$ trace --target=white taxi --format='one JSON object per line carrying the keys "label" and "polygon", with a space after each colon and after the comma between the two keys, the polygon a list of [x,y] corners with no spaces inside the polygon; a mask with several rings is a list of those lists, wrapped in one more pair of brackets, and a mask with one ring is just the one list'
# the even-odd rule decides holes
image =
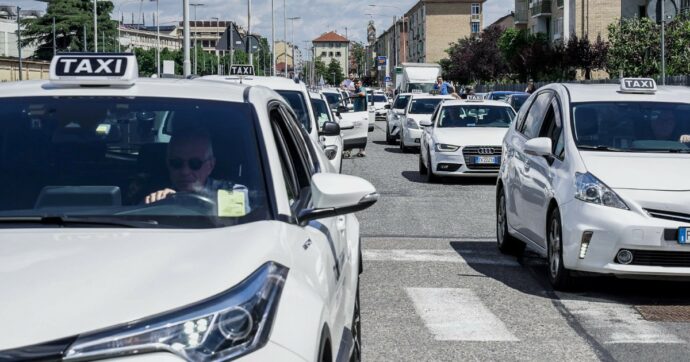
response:
{"label": "white taxi", "polygon": [[432,114],[441,101],[455,99],[451,96],[447,95],[434,95],[426,93],[414,93],[410,99],[404,115],[401,119],[400,144],[400,150],[404,153],[410,152],[411,148],[419,148],[423,131],[420,122],[424,120],[430,120]]}
{"label": "white taxi", "polygon": [[[343,144],[343,137],[327,137],[322,134],[331,134],[336,132],[335,125],[338,125],[337,131],[342,133],[340,119],[337,115],[337,111],[332,111],[327,98],[323,93],[309,92],[311,104],[320,134],[320,141],[323,146],[324,152],[333,165],[340,174],[342,170]],[[352,128],[352,126],[344,128]],[[327,128],[335,128],[331,130]]]}
{"label": "white taxi", "polygon": [[396,139],[398,139],[401,127],[401,120],[404,116],[410,99],[412,94],[410,93],[399,93],[388,110],[386,129],[386,142],[391,145],[395,143]]}
{"label": "white taxi", "polygon": [[[305,132],[289,104],[279,94],[265,87],[182,79],[137,79],[136,58],[132,55],[90,53],[58,55],[52,61],[49,81],[30,81],[0,84],[0,137],[3,143],[0,166],[6,175],[0,182],[0,289],[6,297],[0,298],[0,360],[116,360],[129,359],[199,361],[327,361],[360,359],[358,279],[361,269],[359,224],[353,212],[367,208],[378,199],[372,184],[357,177],[324,172],[329,160]],[[168,143],[157,140],[157,129],[170,136]]]}
{"label": "white taxi", "polygon": [[[306,85],[302,81],[279,77],[257,76],[252,75],[246,76],[238,76],[234,75],[226,76],[211,75],[198,78],[202,80],[265,86],[272,89],[285,98],[286,101],[290,104],[302,125],[306,130],[310,137],[319,144],[324,150],[328,145],[339,144],[343,143],[342,136],[339,129],[331,126],[326,129],[320,128],[317,122]],[[340,166],[339,162],[336,158],[331,158],[331,164],[334,170],[339,170]]]}
{"label": "white taxi", "polygon": [[428,182],[436,182],[439,176],[453,176],[476,177],[497,176],[500,167],[502,142],[508,128],[515,117],[515,113],[508,103],[500,101],[493,101],[470,95],[467,100],[448,100],[441,103],[430,119],[419,122],[424,131],[422,136],[419,160],[419,171],[421,175],[425,175]]}
{"label": "white taxi", "polygon": [[657,86],[652,79],[622,79],[620,84],[597,85],[553,84],[541,88],[521,107],[516,120],[505,137],[503,162],[497,187],[497,222],[498,246],[503,252],[517,251],[526,245],[548,258],[548,277],[555,289],[566,289],[571,285],[573,273],[595,273],[626,277],[690,277],[690,245],[688,241],[690,226],[690,193],[687,181],[690,175],[690,91],[687,87]]}
{"label": "white taxi", "polygon": [[371,99],[371,105],[373,110],[375,114],[375,121],[385,121],[388,113],[388,109],[386,106],[390,107],[390,103],[384,92],[380,91],[375,91],[370,95]]}

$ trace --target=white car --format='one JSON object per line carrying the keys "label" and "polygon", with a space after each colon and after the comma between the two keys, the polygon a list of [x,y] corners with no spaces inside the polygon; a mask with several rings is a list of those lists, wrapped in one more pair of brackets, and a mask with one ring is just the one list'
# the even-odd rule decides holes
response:
{"label": "white car", "polygon": [[573,272],[603,274],[624,277],[690,277],[690,246],[688,242],[690,222],[690,194],[688,185],[690,157],[690,90],[686,87],[657,87],[652,79],[621,79],[621,85],[595,85],[553,84],[541,88],[526,101],[505,137],[503,162],[497,187],[497,222],[498,246],[503,252],[517,251],[526,245],[548,258],[548,277],[555,289],[567,289],[571,284]]}
{"label": "white car", "polygon": [[[258,85],[265,86],[272,89],[285,98],[286,101],[290,104],[302,125],[306,130],[310,137],[315,141],[324,149],[329,145],[342,143],[342,137],[339,130],[337,133],[325,133],[318,126],[310,100],[310,96],[305,84],[300,81],[282,77],[248,76],[241,77],[237,76],[228,76],[209,75],[198,79],[209,81],[217,81],[229,83],[240,83],[250,85]],[[331,159],[331,164],[334,170],[339,170],[340,166],[339,162],[335,159]]]}
{"label": "white car", "polygon": [[406,153],[414,148],[419,149],[423,131],[420,122],[424,120],[430,120],[432,114],[436,108],[442,101],[455,99],[451,96],[439,95],[433,95],[426,93],[414,93],[411,98],[408,104],[404,115],[401,119],[400,144],[400,148],[401,152]]}
{"label": "white car", "polygon": [[[310,98],[315,117],[317,121],[318,129],[323,133],[330,133],[336,130],[327,130],[328,127],[334,127],[334,124],[338,124],[337,132],[342,132],[340,128],[340,119],[335,116],[336,111],[332,111],[325,95],[318,93],[310,92]],[[321,135],[319,140],[324,146],[324,152],[333,165],[340,174],[342,170],[343,137],[328,137]]]}
{"label": "white car", "polygon": [[475,177],[497,176],[501,160],[502,141],[508,128],[515,117],[515,113],[508,103],[500,101],[492,101],[470,96],[468,100],[450,100],[442,102],[432,116],[431,120],[424,120],[419,123],[423,128],[419,160],[419,171],[421,175],[425,175],[428,182],[436,182],[439,176],[452,176]]}
{"label": "white car", "polygon": [[341,112],[339,111],[345,112],[348,110],[346,105],[348,100],[346,101],[339,89],[333,88],[325,88],[319,92],[324,95],[331,109],[331,110]]}
{"label": "white car", "polygon": [[371,105],[375,114],[375,121],[385,121],[388,113],[388,109],[386,106],[391,107],[388,99],[384,93],[379,91],[375,91],[371,97],[372,97],[371,101]]}
{"label": "white car", "polygon": [[[1,179],[0,220],[4,231],[0,237],[0,287],[4,297],[0,299],[0,360],[149,360],[326,361],[360,359],[358,280],[361,269],[359,224],[353,213],[374,204],[378,196],[370,183],[357,177],[323,172],[329,163],[317,145],[303,130],[289,104],[277,93],[265,87],[182,79],[137,79],[136,57],[111,53],[63,54],[53,58],[49,80],[0,84],[0,138],[4,141],[0,166],[13,176]],[[172,135],[169,143],[153,143],[157,123]],[[151,193],[166,187],[175,187],[175,191],[150,203]]]}
{"label": "white car", "polygon": [[353,106],[352,110],[348,110],[344,113],[342,108],[336,115],[341,119],[339,123],[343,124],[342,131],[343,142],[345,151],[356,149],[364,150],[368,142],[368,133],[373,130],[373,113],[369,112],[370,108],[365,97],[350,96],[348,98]]}
{"label": "white car", "polygon": [[402,93],[397,95],[391,106],[389,108],[386,121],[387,121],[386,128],[386,142],[391,145],[395,143],[396,139],[399,139],[399,137],[401,126],[401,120],[404,116],[412,94],[410,93]]}

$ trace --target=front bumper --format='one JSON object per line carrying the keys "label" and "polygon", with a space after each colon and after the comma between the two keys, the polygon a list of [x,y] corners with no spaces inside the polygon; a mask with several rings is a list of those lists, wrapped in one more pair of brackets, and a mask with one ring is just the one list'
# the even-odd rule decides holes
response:
{"label": "front bumper", "polygon": [[[646,216],[634,211],[623,210],[575,200],[561,206],[561,216],[563,227],[563,257],[565,267],[572,270],[622,276],[661,277],[690,277],[690,244],[686,245],[678,244],[676,232],[680,226],[690,226],[679,222]],[[632,262],[626,265],[616,262],[616,255],[622,249],[631,250],[633,255],[646,256],[641,259],[634,256]],[[583,258],[580,258],[583,235],[585,231],[593,233]]]}
{"label": "front bumper", "polygon": [[420,141],[423,134],[423,130],[419,129],[414,129],[406,128],[402,134],[401,141],[405,147],[420,147]]}
{"label": "front bumper", "polygon": [[500,165],[498,165],[494,168],[484,169],[477,165],[468,165],[466,159],[461,150],[453,152],[438,152],[434,150],[430,150],[431,154],[431,166],[435,175],[444,176],[471,177],[496,177],[499,173]]}

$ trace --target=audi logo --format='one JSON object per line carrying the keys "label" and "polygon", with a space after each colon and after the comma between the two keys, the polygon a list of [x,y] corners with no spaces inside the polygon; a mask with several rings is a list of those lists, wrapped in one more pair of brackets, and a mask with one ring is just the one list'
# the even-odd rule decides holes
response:
{"label": "audi logo", "polygon": [[478,151],[479,154],[488,155],[492,155],[494,152],[493,148],[486,147],[484,148],[479,148]]}

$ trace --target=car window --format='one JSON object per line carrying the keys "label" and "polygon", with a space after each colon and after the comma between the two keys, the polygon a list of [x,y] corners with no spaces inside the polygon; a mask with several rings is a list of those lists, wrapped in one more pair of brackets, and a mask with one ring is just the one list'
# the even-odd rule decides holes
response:
{"label": "car window", "polygon": [[[96,216],[124,220],[145,220],[153,225],[182,228],[219,227],[268,218],[269,209],[255,120],[249,105],[219,101],[171,99],[160,97],[41,97],[7,98],[0,102],[0,167],[7,176],[0,180],[0,216],[61,216],[77,217]],[[146,203],[147,196],[162,190],[171,190],[178,194],[160,202]],[[196,199],[200,205],[189,207],[188,203]]]}
{"label": "car window", "polygon": [[299,188],[293,159],[289,156],[289,152],[285,137],[279,123],[286,122],[282,117],[281,112],[275,107],[270,113],[270,117],[273,134],[277,145],[282,171],[282,175],[284,179],[286,187],[286,192],[290,205],[294,204],[300,194],[300,188]]}
{"label": "car window", "polygon": [[412,99],[411,101],[409,113],[414,114],[432,114],[437,106],[443,99],[441,98],[422,98],[420,99]]}
{"label": "car window", "polygon": [[294,126],[296,122],[290,112],[285,109],[281,109],[281,118],[282,122],[278,122],[279,128],[284,138],[289,158],[294,168],[298,189],[302,190],[310,185],[311,176],[314,172],[313,168],[306,145],[306,141]]}
{"label": "car window", "polygon": [[407,106],[411,97],[408,95],[401,95],[396,98],[393,108],[398,109],[405,109]]}
{"label": "car window", "polygon": [[304,96],[303,92],[299,91],[276,90],[288,103],[290,105],[297,116],[298,120],[305,128],[307,132],[311,132],[312,127],[308,112],[307,101]]}
{"label": "car window", "polygon": [[457,106],[449,106],[443,107],[437,127],[442,128],[469,127],[491,127],[508,128],[515,117],[515,113],[510,107],[504,106],[468,105],[461,105]]}
{"label": "car window", "polygon": [[373,98],[374,102],[380,103],[384,103],[389,101],[387,99],[384,95],[374,95]]}
{"label": "car window", "polygon": [[314,114],[315,118],[317,122],[318,127],[320,130],[325,122],[332,121],[331,116],[332,116],[325,101],[318,99],[313,99],[312,97],[311,101]]}
{"label": "car window", "polygon": [[551,92],[543,92],[538,95],[527,112],[524,123],[519,131],[525,135],[529,139],[536,137],[541,129],[542,122],[544,119],[545,114],[550,104],[551,99],[553,95]]}
{"label": "car window", "polygon": [[552,141],[552,153],[562,159],[564,150],[563,135],[563,130],[559,105],[556,99],[554,98],[548,107],[541,129],[539,133],[539,137],[549,137]]}
{"label": "car window", "polygon": [[341,99],[341,95],[337,93],[324,92],[323,94],[326,98],[327,101],[332,109],[337,109],[337,108],[340,104]]}

